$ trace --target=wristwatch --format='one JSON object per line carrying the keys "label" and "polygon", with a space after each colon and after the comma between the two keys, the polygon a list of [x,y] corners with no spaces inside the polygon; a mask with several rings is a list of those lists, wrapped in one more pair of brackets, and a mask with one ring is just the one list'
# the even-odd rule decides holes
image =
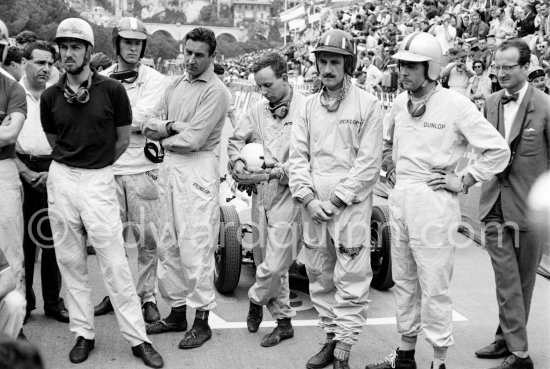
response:
{"label": "wristwatch", "polygon": [[168,121],[166,124],[166,129],[169,136],[176,134],[178,133],[174,131],[173,132],[172,128],[174,124],[175,121],[171,120],[173,121]]}

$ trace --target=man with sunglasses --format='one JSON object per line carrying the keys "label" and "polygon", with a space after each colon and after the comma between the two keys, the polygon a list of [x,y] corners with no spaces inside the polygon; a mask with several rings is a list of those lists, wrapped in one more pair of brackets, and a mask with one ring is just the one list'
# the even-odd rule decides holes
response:
{"label": "man with sunglasses", "polygon": [[[124,231],[125,240],[132,233],[138,252],[138,275],[136,289],[141,301],[145,322],[150,323],[161,319],[156,303],[155,291],[157,283],[157,236],[154,232],[158,230],[159,208],[158,166],[161,159],[154,155],[147,157],[144,150],[155,144],[148,142],[141,132],[141,125],[145,120],[146,113],[153,110],[159,102],[164,90],[164,76],[155,70],[141,63],[140,59],[144,56],[148,35],[145,26],[140,20],[132,17],[124,17],[114,26],[112,34],[112,45],[115,51],[116,63],[101,73],[101,74],[120,81],[126,90],[132,109],[132,123],[129,147],[113,166]],[[105,314],[113,309],[108,296],[93,310],[96,316]],[[160,151],[156,145],[153,150]]]}
{"label": "man with sunglasses", "polygon": [[506,358],[497,368],[504,369],[533,369],[533,364],[528,351],[527,322],[536,279],[536,273],[543,254],[543,242],[537,236],[528,220],[528,196],[537,178],[550,169],[550,97],[527,83],[531,54],[529,46],[522,40],[508,40],[498,47],[495,58],[495,71],[503,90],[493,94],[487,99],[484,110],[485,116],[498,130],[510,146],[512,156],[505,170],[483,185],[480,203],[480,218],[485,224],[485,246],[490,256],[495,276],[497,301],[499,309],[499,323],[492,343],[475,352],[477,358]]}
{"label": "man with sunglasses", "polygon": [[[265,99],[261,99],[238,124],[228,143],[229,162],[234,179],[241,185],[255,186],[257,190],[252,195],[252,217],[255,229],[253,233],[258,235],[258,244],[264,256],[262,263],[257,267],[255,283],[249,290],[250,305],[247,320],[248,330],[253,333],[257,331],[263,318],[264,304],[277,322],[277,327],[270,333],[262,338],[261,345],[265,347],[275,346],[282,340],[293,337],[294,333],[290,319],[297,314],[290,305],[288,269],[296,257],[301,241],[301,226],[300,205],[292,197],[288,184],[289,150],[291,130],[305,99],[301,93],[294,91],[288,81],[287,68],[284,58],[277,53],[268,53],[257,60],[252,67],[257,85]],[[242,148],[247,144],[254,142],[262,144],[264,148],[264,158],[268,168],[260,172],[251,170],[241,155]]]}
{"label": "man with sunglasses", "polygon": [[351,346],[355,344],[366,322],[368,293],[372,275],[370,264],[370,223],[364,220],[371,218],[373,190],[379,175],[382,146],[382,124],[379,104],[374,96],[352,84],[351,79],[356,63],[351,36],[342,30],[330,30],[321,36],[314,51],[324,89],[307,99],[301,112],[293,125],[290,153],[290,187],[293,197],[302,203],[302,216],[306,266],[309,279],[309,289],[313,303],[320,316],[320,326],[326,334],[326,340],[322,350],[307,361],[306,368],[322,368],[334,361],[334,368],[344,369],[349,368],[348,362]]}
{"label": "man with sunglasses", "polygon": [[116,186],[112,165],[128,147],[132,120],[132,110],[124,87],[118,82],[98,74],[90,69],[89,64],[94,45],[93,30],[87,22],[78,18],[67,18],[59,24],[55,39],[59,47],[62,62],[66,71],[57,84],[45,90],[42,94],[40,104],[40,118],[49,143],[53,150],[47,183],[48,200],[50,221],[59,269],[67,287],[67,296],[66,300],[70,318],[70,330],[76,335],[76,342],[68,357],[72,363],[84,362],[94,347],[95,327],[87,263],[86,240],[94,246],[107,291],[113,304],[121,331],[131,346],[134,356],[141,357],[145,365],[159,369],[164,364],[161,356],[156,352],[146,334],[145,325],[139,301],[125,254],[119,205],[116,193]]}
{"label": "man with sunglasses", "polygon": [[[406,92],[397,96],[388,117],[389,133],[384,139],[384,165],[389,183],[395,186],[389,198],[393,279],[395,283],[394,292],[397,308],[397,329],[401,336],[400,347],[380,362],[367,365],[366,369],[416,369],[414,354],[418,335],[424,333],[427,341],[433,348],[432,369],[444,369],[447,349],[455,343],[452,334],[452,304],[449,292],[454,263],[455,246],[453,237],[458,229],[461,216],[458,193],[466,193],[469,187],[480,181],[486,181],[505,167],[509,157],[509,151],[505,141],[468,98],[455,91],[442,88],[437,82],[441,69],[442,54],[440,45],[436,38],[426,33],[419,32],[406,37],[393,57],[399,62],[400,79]],[[468,144],[480,150],[480,157],[460,176],[454,172],[459,160],[467,150]]]}

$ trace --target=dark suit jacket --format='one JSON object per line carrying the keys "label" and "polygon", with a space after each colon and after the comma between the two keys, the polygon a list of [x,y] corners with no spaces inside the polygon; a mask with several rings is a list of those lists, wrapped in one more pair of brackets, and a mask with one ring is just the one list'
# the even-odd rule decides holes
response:
{"label": "dark suit jacket", "polygon": [[489,25],[486,23],[480,20],[479,24],[472,24],[470,37],[482,38],[486,37],[490,29]]}
{"label": "dark suit jacket", "polygon": [[[550,152],[549,148],[550,136],[550,97],[542,92],[529,86],[517,114],[510,133],[509,144],[516,138],[520,139],[508,178],[502,180],[496,177],[483,184],[480,205],[480,217],[482,221],[495,203],[499,195],[501,196],[501,203],[504,220],[517,223],[520,229],[524,231],[529,229],[527,217],[527,198],[533,184],[538,177],[550,169]],[[484,112],[485,118],[503,134],[504,130],[504,117],[501,109],[500,98],[504,93],[504,89],[489,96],[485,103]],[[525,125],[522,132],[520,127],[525,116]]]}
{"label": "dark suit jacket", "polygon": [[530,34],[534,34],[536,29],[535,25],[535,21],[536,15],[532,13],[526,17],[526,18],[519,22],[519,27],[518,38],[521,38],[526,36]]}

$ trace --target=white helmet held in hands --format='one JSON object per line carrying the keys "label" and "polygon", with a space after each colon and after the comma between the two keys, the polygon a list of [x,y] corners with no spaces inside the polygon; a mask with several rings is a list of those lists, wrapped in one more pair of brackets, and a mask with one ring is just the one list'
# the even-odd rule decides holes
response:
{"label": "white helmet held in hands", "polygon": [[244,146],[241,150],[240,157],[245,161],[247,170],[253,172],[262,170],[264,165],[264,149],[262,144],[258,143],[249,143]]}

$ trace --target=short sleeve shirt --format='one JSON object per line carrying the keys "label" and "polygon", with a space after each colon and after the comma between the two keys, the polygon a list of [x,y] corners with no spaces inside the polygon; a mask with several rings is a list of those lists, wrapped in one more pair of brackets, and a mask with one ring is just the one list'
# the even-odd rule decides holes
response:
{"label": "short sleeve shirt", "polygon": [[[43,92],[40,103],[40,116],[45,134],[56,134],[56,144],[52,154],[53,160],[72,167],[88,169],[99,169],[113,164],[115,155],[116,128],[132,124],[132,115],[131,106],[125,89],[121,83],[98,74],[94,70],[91,85],[88,89],[90,99],[87,103],[69,102],[64,94],[66,75],[62,76],[57,84],[50,87]],[[87,86],[87,80],[82,86]]]}
{"label": "short sleeve shirt", "polygon": [[[27,109],[26,95],[23,87],[16,82],[0,74],[0,125],[8,115],[18,112],[26,115]],[[0,160],[14,158],[15,156],[15,144],[0,147]]]}

